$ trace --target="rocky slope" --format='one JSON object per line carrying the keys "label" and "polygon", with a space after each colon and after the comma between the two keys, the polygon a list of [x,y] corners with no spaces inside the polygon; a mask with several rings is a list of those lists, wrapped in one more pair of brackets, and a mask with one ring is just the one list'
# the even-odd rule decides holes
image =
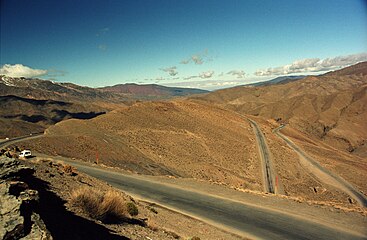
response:
{"label": "rocky slope", "polygon": [[[79,172],[71,166],[50,158],[36,157],[25,160],[20,160],[4,156],[9,152],[16,157],[12,149],[8,149],[3,156],[0,156],[0,239],[41,239],[45,240],[54,239],[114,239],[119,240],[132,239],[136,240],[157,239],[167,240],[180,239],[225,239],[238,240],[242,238],[195,219],[169,210],[153,204],[138,201],[105,183]],[[105,194],[114,197],[114,201],[110,202],[112,208],[106,208],[113,210],[116,203],[134,205],[135,209],[133,216],[127,216],[120,219],[110,218],[109,221],[99,220],[89,214],[85,209],[85,205],[81,206],[75,203],[75,193],[96,194]],[[0,155],[5,152],[1,151]]]}
{"label": "rocky slope", "polygon": [[1,156],[0,159],[0,239],[42,239],[46,240],[53,239],[51,235],[40,216],[36,211],[39,200],[39,196],[38,191],[29,188],[28,184],[23,181],[29,181],[34,172],[34,169],[23,165],[18,160]]}

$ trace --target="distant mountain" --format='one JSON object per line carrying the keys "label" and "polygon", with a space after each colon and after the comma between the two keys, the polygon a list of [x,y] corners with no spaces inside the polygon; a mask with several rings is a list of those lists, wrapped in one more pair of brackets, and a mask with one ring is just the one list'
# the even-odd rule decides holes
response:
{"label": "distant mountain", "polygon": [[265,86],[277,84],[283,84],[294,81],[300,80],[308,76],[282,76],[269,80],[261,82],[249,84],[246,86]]}
{"label": "distant mountain", "polygon": [[363,76],[367,75],[367,62],[361,62],[359,63],[354,65],[338,70],[326,73],[326,74],[323,75],[330,76],[342,76],[355,75],[359,75]]}
{"label": "distant mountain", "polygon": [[292,127],[341,149],[351,152],[366,152],[367,127],[366,123],[367,115],[367,62],[364,62],[342,69],[317,76],[309,76],[297,81],[292,81],[282,84],[273,84],[261,86],[243,86],[220,90],[198,97],[216,105],[233,110],[242,114],[248,114],[256,116],[260,116],[267,119],[275,119],[282,122],[289,123]]}
{"label": "distant mountain", "polygon": [[199,89],[187,88],[166,87],[164,86],[153,84],[140,85],[136,84],[120,84],[101,88],[98,89],[104,92],[116,93],[121,94],[128,94],[137,97],[146,98],[153,97],[157,98],[164,97],[181,96],[185,96],[195,94],[199,94],[206,93],[209,91]]}
{"label": "distant mountain", "polygon": [[95,117],[111,110],[132,104],[138,100],[152,100],[167,99],[180,96],[186,96],[192,94],[204,93],[208,91],[196,89],[172,88],[156,85],[147,85],[125,84],[102,88],[91,88],[69,83],[59,83],[51,81],[38,79],[16,78],[1,75],[0,78],[0,138],[19,136],[42,131],[49,126],[66,119],[87,119]]}
{"label": "distant mountain", "polygon": [[70,83],[59,83],[47,80],[36,79],[20,78],[15,78],[4,76],[0,76],[0,96],[12,95],[20,97],[27,98],[42,100],[52,100],[70,102],[102,102],[106,101],[111,102],[121,102],[128,99],[121,96],[115,96],[107,92],[103,92],[93,88],[85,87]]}
{"label": "distant mountain", "polygon": [[45,100],[52,100],[70,102],[85,102],[97,104],[100,103],[125,103],[129,101],[142,100],[149,100],[166,99],[179,96],[185,96],[195,94],[205,93],[208,91],[197,89],[166,87],[153,84],[148,85],[126,84],[122,84],[109,87],[97,88],[92,88],[78,85],[71,83],[60,83],[47,80],[22,78],[14,78],[1,75],[0,78],[0,96],[12,95],[21,97]]}

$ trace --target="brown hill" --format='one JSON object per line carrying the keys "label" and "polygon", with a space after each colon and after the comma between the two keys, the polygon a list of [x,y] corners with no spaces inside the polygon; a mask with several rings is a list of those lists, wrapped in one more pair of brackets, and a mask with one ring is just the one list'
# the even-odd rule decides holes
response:
{"label": "brown hill", "polygon": [[14,78],[0,75],[0,96],[11,95],[27,98],[46,100],[53,100],[69,102],[92,102],[95,104],[106,105],[110,105],[110,109],[116,106],[110,104],[114,104],[128,103],[128,101],[166,99],[181,96],[185,96],[195,94],[206,93],[207,91],[198,89],[180,88],[174,88],[151,84],[152,85],[123,84],[101,88],[92,88],[78,85],[71,83],[60,83],[47,80],[20,78]]}
{"label": "brown hill", "polygon": [[121,108],[87,121],[71,120],[60,122],[46,131],[46,136],[30,147],[44,152],[82,159],[86,161],[95,162],[97,153],[101,163],[147,174],[153,174],[191,177],[222,182],[228,184],[240,186],[245,185],[252,189],[262,190],[260,164],[257,158],[256,147],[248,122],[232,112],[189,101],[175,101],[173,102],[147,102],[137,103],[130,107]]}
{"label": "brown hill", "polygon": [[[47,129],[45,137],[24,143],[24,147],[48,154],[65,156],[91,162],[97,162],[109,166],[113,166],[144,174],[167,175],[178,177],[195,178],[241,189],[263,191],[261,166],[254,133],[246,117],[205,103],[192,100],[181,100],[166,102],[145,102],[137,103],[129,107],[123,107],[89,120],[78,120],[74,119],[63,121]],[[272,130],[278,124],[256,117],[252,117],[261,126],[269,145],[279,179],[286,195],[301,197],[314,200],[333,201],[348,203],[347,196],[323,185],[309,174],[297,160],[297,155],[287,147],[285,143],[273,134]],[[365,192],[367,186],[363,179],[365,172],[365,165],[356,159],[324,146],[317,148],[317,142],[313,141],[295,131],[291,133],[303,142],[308,143],[307,148],[326,154],[333,152],[336,161],[325,159],[323,162]],[[315,195],[314,189],[318,189],[319,193]]]}
{"label": "brown hill", "polygon": [[200,98],[201,99],[238,112],[259,116],[269,119],[275,119],[281,122],[285,122],[299,130],[336,147],[347,150],[350,152],[361,152],[361,148],[365,149],[367,134],[367,126],[365,122],[367,118],[367,110],[366,106],[367,100],[367,61],[347,68],[320,76],[310,76],[298,81],[285,84],[260,87],[237,87],[214,92]]}
{"label": "brown hill", "polygon": [[63,120],[72,118],[81,119],[89,119],[105,113],[103,108],[91,105],[82,105],[82,104],[50,100],[40,100],[25,98],[14,96],[0,96],[0,138],[22,136],[34,133],[43,132],[47,127]]}
{"label": "brown hill", "polygon": [[17,78],[13,78],[4,76],[0,76],[0,95],[3,96],[12,95],[25,98],[29,98],[41,100],[52,100],[68,102],[89,102],[93,101],[94,103],[103,102],[110,102],[119,103],[128,100],[128,98],[121,96],[116,96],[112,94],[107,92],[103,92],[92,88],[80,86],[70,83],[59,83],[51,81],[38,79]]}
{"label": "brown hill", "polygon": [[137,85],[133,84],[121,85],[99,89],[80,86],[70,83],[59,83],[51,81],[38,79],[16,78],[8,77],[0,75],[0,138],[9,137],[14,137],[42,131],[47,127],[65,119],[73,118],[80,119],[88,119],[99,115],[100,113],[112,110],[118,107],[129,105],[138,100],[160,99],[164,99],[198,93],[207,92],[205,91],[196,89],[170,88],[157,85]]}

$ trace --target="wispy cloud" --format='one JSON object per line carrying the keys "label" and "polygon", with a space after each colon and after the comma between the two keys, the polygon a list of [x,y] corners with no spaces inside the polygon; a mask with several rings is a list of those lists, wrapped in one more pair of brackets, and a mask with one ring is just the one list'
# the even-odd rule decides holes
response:
{"label": "wispy cloud", "polygon": [[199,65],[203,64],[203,63],[208,61],[212,61],[213,59],[212,57],[208,57],[208,51],[206,48],[204,51],[199,53],[193,54],[190,58],[182,60],[180,63],[182,64],[186,64],[193,63],[197,65]]}
{"label": "wispy cloud", "polygon": [[47,77],[54,78],[58,77],[62,77],[68,74],[68,72],[66,71],[53,69],[49,69],[48,71],[47,69]]}
{"label": "wispy cloud", "polygon": [[198,76],[192,75],[194,76],[189,76],[184,78],[184,80],[188,80],[197,78],[200,76]]}
{"label": "wispy cloud", "polygon": [[104,35],[110,31],[111,30],[107,27],[101,29],[100,28],[96,34],[97,37],[103,36]]}
{"label": "wispy cloud", "polygon": [[166,79],[162,77],[158,77],[154,79],[156,80],[154,81],[162,81]]}
{"label": "wispy cloud", "polygon": [[172,66],[172,67],[163,68],[159,69],[161,70],[168,73],[170,76],[176,76],[178,73],[177,68],[176,66]]}
{"label": "wispy cloud", "polygon": [[235,76],[239,79],[241,79],[245,77],[246,73],[242,70],[232,70],[227,73],[229,75]]}
{"label": "wispy cloud", "polygon": [[48,72],[47,70],[37,69],[33,69],[27,66],[20,64],[13,64],[15,65],[8,64],[4,64],[0,69],[0,75],[5,75],[11,77],[23,77],[30,78],[35,77],[44,76],[48,74]]}
{"label": "wispy cloud", "polygon": [[358,62],[367,61],[367,53],[358,53],[360,54],[355,54],[330,58],[323,59],[315,58],[304,59],[295,61],[293,63],[279,67],[264,69],[260,69],[253,73],[257,76],[282,75],[307,72],[318,72],[334,70],[339,68],[344,67],[358,63]]}
{"label": "wispy cloud", "polygon": [[108,47],[106,44],[100,44],[99,46],[98,44],[98,49],[102,51],[106,51]]}
{"label": "wispy cloud", "polygon": [[204,79],[206,80],[199,79],[201,80],[189,81],[177,82],[173,82],[162,84],[166,86],[184,87],[193,88],[197,88],[209,90],[213,90],[218,89],[230,87],[241,85],[252,82],[250,81],[253,81],[249,79],[245,81],[246,80],[241,80],[239,79],[226,81],[222,80],[218,80]]}
{"label": "wispy cloud", "polygon": [[214,75],[214,71],[210,70],[210,71],[203,72],[199,74],[199,77],[202,78],[210,78]]}

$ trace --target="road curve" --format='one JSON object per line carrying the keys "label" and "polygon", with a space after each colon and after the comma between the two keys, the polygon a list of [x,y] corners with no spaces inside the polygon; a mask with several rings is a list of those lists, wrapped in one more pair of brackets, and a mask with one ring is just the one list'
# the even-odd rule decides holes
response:
{"label": "road curve", "polygon": [[[82,163],[63,158],[63,161],[76,167],[80,171],[104,181],[121,190],[145,200],[159,204],[166,207],[174,209],[186,214],[200,219],[218,227],[242,236],[254,239],[295,239],[299,240],[308,239],[312,240],[321,239],[341,239],[346,240],[350,239],[354,240],[367,239],[366,233],[353,233],[344,231],[341,229],[335,229],[328,226],[281,212],[254,206],[226,199],[171,186],[156,182],[145,180],[131,175],[127,175]],[[12,140],[9,144],[23,140],[29,140],[38,136],[29,136]]]}
{"label": "road curve", "polygon": [[28,135],[14,138],[0,142],[0,147],[5,147],[12,144],[23,141],[28,140],[35,139],[40,137],[45,133],[41,132],[43,133],[35,133],[31,135]]}
{"label": "road curve", "polygon": [[265,192],[274,193],[275,193],[274,178],[274,170],[271,163],[270,157],[270,152],[267,146],[264,136],[256,122],[250,119],[248,119],[254,131],[256,138],[261,160],[262,161],[264,182]]}
{"label": "road curve", "polygon": [[295,239],[299,240],[306,239],[365,239],[367,236],[356,235],[296,217],[283,213],[256,207],[233,201],[217,197],[170,186],[119,173],[74,162],[72,164],[80,171],[107,182],[113,186],[139,198],[168,207],[198,218],[237,234],[254,239]]}
{"label": "road curve", "polygon": [[298,154],[300,158],[300,163],[307,169],[316,177],[321,181],[327,184],[337,188],[341,190],[347,194],[352,198],[358,202],[362,207],[367,207],[367,199],[365,195],[364,195],[344,179],[322,167],[319,163],[308,155],[292,141],[279,131],[286,126],[283,125],[273,130],[275,134],[286,142],[288,146],[294,150]]}

